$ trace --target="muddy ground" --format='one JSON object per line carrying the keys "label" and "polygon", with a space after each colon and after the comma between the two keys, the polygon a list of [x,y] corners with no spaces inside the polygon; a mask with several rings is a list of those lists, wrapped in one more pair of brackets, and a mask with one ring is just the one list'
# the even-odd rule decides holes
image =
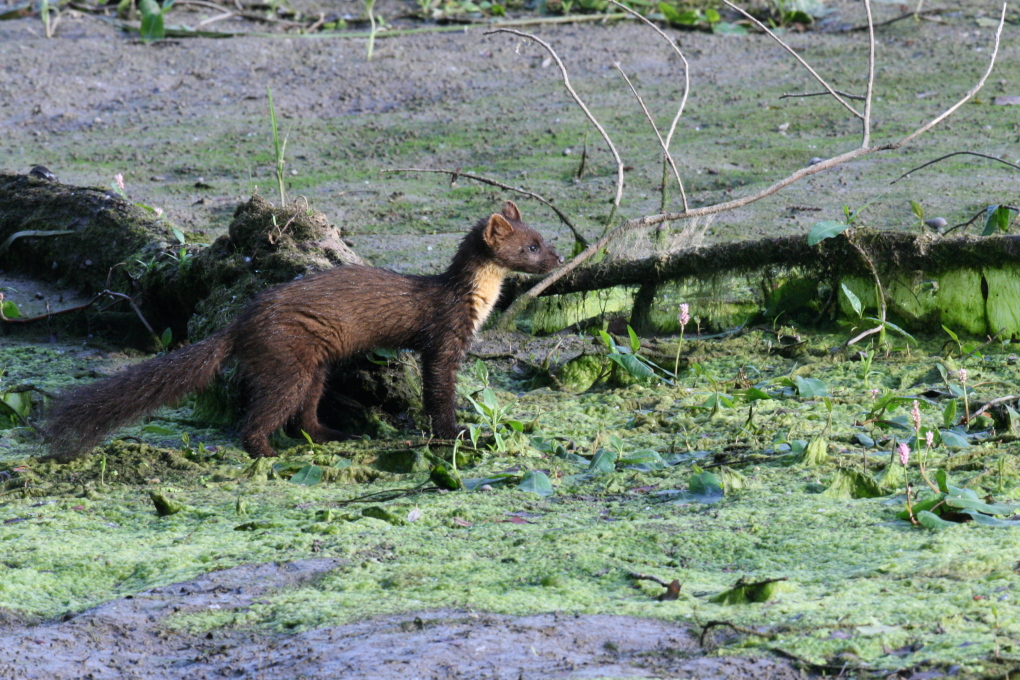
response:
{"label": "muddy ground", "polygon": [[[13,172],[44,164],[66,183],[106,186],[121,172],[132,200],[165,209],[171,219],[203,239],[221,234],[235,205],[253,190],[275,196],[264,87],[271,84],[288,142],[288,192],[305,198],[344,228],[360,253],[377,263],[409,271],[432,271],[444,262],[466,223],[489,212],[506,192],[427,176],[378,174],[387,167],[469,168],[546,194],[573,216],[588,237],[600,233],[612,187],[611,159],[592,132],[586,174],[574,178],[587,126],[565,96],[543,52],[505,36],[485,36],[481,30],[380,39],[373,62],[365,63],[363,41],[288,36],[140,43],[95,15],[65,15],[53,40],[43,39],[37,18],[0,22],[0,166]],[[37,626],[0,611],[0,678],[303,677],[431,678],[661,677],[790,678],[799,676],[788,660],[708,657],[691,628],[653,620],[551,613],[520,618],[465,611],[433,611],[375,619],[288,636],[232,632],[196,635],[160,628],[162,617],[170,611],[245,607],[265,592],[307,581],[337,566],[325,560],[240,567],[145,592]],[[810,162],[852,147],[859,129],[844,111],[820,98],[779,101],[778,95],[815,89],[804,72],[766,38],[683,33],[679,37],[690,61],[694,91],[675,148],[696,205],[744,195]],[[874,201],[862,217],[871,226],[914,229],[907,201],[916,200],[954,225],[989,203],[1016,201],[1016,176],[991,163],[958,158],[905,183],[888,184],[903,171],[944,153],[966,149],[1020,161],[1018,109],[994,104],[994,97],[1020,94],[1020,46],[1014,25],[1007,27],[999,65],[978,102],[901,154],[872,157],[802,183],[773,198],[717,218],[706,236],[710,241],[804,232],[813,222]],[[679,92],[678,64],[646,28],[626,24],[535,27],[567,60],[574,84],[615,135],[629,167],[623,216],[651,213],[658,207],[656,151],[643,121],[610,62],[618,58],[655,106],[659,122],[668,121]],[[978,79],[991,49],[993,3],[948,2],[940,21],[902,21],[879,31],[879,87],[875,131],[880,136],[903,134],[952,103]],[[863,20],[857,5],[838,3],[824,30],[793,34],[789,40],[802,56],[820,63],[839,88],[859,90],[866,53],[860,33],[837,32]],[[537,204],[520,201],[526,216],[569,251],[569,232]],[[8,295],[57,298],[62,292],[7,278]],[[382,1],[377,11],[395,18],[411,7]],[[329,10],[358,16],[357,3],[338,3]],[[202,16],[180,10],[168,20],[194,22]],[[879,19],[895,15],[899,6],[881,4]]]}
{"label": "muddy ground", "polygon": [[246,608],[271,590],[307,583],[340,565],[332,559],[238,567],[111,602],[62,622],[24,628],[7,625],[0,629],[0,677],[24,680],[51,680],[61,678],[123,679],[169,677],[193,680],[221,677],[267,678],[371,678],[381,680],[416,678],[536,678],[687,677],[792,679],[802,677],[788,662],[765,658],[706,658],[697,637],[684,627],[655,620],[609,616],[579,616],[561,613],[519,617],[446,610],[380,618],[288,636],[272,636],[242,632],[209,633],[198,638],[162,630],[162,619],[171,612]]}

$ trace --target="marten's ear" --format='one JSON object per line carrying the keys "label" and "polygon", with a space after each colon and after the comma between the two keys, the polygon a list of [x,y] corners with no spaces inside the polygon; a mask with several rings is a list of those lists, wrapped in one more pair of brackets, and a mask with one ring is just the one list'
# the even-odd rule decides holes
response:
{"label": "marten's ear", "polygon": [[507,220],[516,221],[521,221],[521,217],[518,208],[513,202],[508,200],[505,203],[502,209],[502,214]]}
{"label": "marten's ear", "polygon": [[484,232],[484,239],[489,245],[494,245],[510,237],[514,232],[514,227],[502,216],[498,214],[492,214]]}

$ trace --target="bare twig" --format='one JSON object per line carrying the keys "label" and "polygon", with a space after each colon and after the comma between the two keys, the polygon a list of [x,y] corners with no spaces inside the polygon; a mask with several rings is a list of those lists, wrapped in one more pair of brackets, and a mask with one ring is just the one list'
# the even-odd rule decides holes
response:
{"label": "bare twig", "polygon": [[216,22],[230,18],[237,15],[236,12],[227,11],[212,17],[210,17],[199,22],[195,26],[196,28],[200,28]]}
{"label": "bare twig", "polygon": [[576,240],[583,246],[588,246],[587,241],[562,211],[547,199],[531,191],[518,187],[511,186],[490,178],[456,170],[409,168],[384,169],[383,173],[407,172],[450,174],[454,182],[459,176],[510,191],[516,192],[534,199],[544,204],[554,211],[561,220],[572,232]]}
{"label": "bare twig", "polygon": [[634,580],[646,580],[654,582],[664,587],[669,587],[672,581],[653,575],[636,572],[632,572],[627,575]]}
{"label": "bare twig", "polygon": [[870,0],[864,0],[865,9],[866,9],[869,31],[869,55],[868,80],[866,92],[865,109],[863,120],[862,148],[867,148],[870,143],[871,123],[873,92],[875,69],[875,41],[873,20],[870,3]]}
{"label": "bare twig", "polygon": [[619,63],[614,61],[614,65],[624,78],[637,100],[653,130],[663,152],[664,158],[672,170],[679,187],[681,193],[684,209],[687,210],[689,206],[681,177],[671,154],[642,98],[638,93],[627,75],[620,66]]}
{"label": "bare twig", "polygon": [[1004,26],[1007,4],[1003,3],[999,22],[995,33],[994,46],[987,69],[978,82],[968,93],[955,104],[928,123],[893,145],[888,146],[889,149],[897,149],[932,128],[973,98],[984,85],[994,66],[999,49],[1001,34]]}
{"label": "bare twig", "polygon": [[[662,29],[642,15],[629,7],[615,0],[608,0],[613,4],[621,8],[647,25],[660,35],[681,59],[684,69],[684,86],[682,98],[671,124],[665,140],[664,146],[667,158],[669,154],[668,150],[679,121],[682,116],[690,92],[690,72],[689,65],[683,53],[679,48],[675,40],[671,39]],[[685,210],[689,208],[682,184],[681,189]],[[665,175],[663,181],[663,197],[662,210],[665,210]],[[669,159],[670,165],[673,159]]]}
{"label": "bare twig", "polygon": [[987,411],[993,406],[997,404],[1014,400],[1020,399],[1020,396],[1016,395],[1009,395],[993,399],[985,404],[978,410],[971,414],[970,421],[975,419]]}
{"label": "bare twig", "polygon": [[[827,96],[831,93],[827,92],[795,93],[791,94],[785,93],[779,97],[779,99],[790,98],[797,98],[821,96]],[[855,100],[865,101],[865,96],[852,94],[839,90],[835,90],[836,93],[848,99]]]}
{"label": "bare twig", "polygon": [[[629,220],[611,230],[593,244],[517,298],[498,320],[497,327],[507,328],[516,315],[532,300],[561,278],[578,267],[616,238],[630,231],[677,220],[710,215],[738,208],[765,198],[802,179],[872,153],[898,149],[933,127],[969,100],[982,88],[993,68],[996,60],[1005,19],[1006,4],[1004,3],[995,35],[994,46],[987,69],[978,82],[962,99],[941,114],[900,140],[870,147],[861,146],[817,163],[797,170],[756,193],[716,204],[677,212],[646,216]],[[726,0],[722,0],[725,4],[746,15],[744,11]],[[853,111],[845,102],[833,93],[842,103]],[[794,53],[798,60],[804,63],[802,59]],[[827,84],[818,79],[830,90]],[[784,44],[787,50],[794,52]],[[862,116],[854,110],[856,116]]]}
{"label": "bare twig", "polygon": [[1004,333],[1006,329],[1005,327],[1001,327],[997,333],[989,337],[987,341],[961,357],[961,362],[969,358],[995,341]]}
{"label": "bare twig", "polygon": [[761,22],[742,8],[734,4],[728,0],[722,0],[724,4],[743,15],[750,20],[773,39],[786,50],[803,66],[808,70],[811,74],[826,90],[833,97],[849,111],[858,118],[863,119],[863,115],[855,109],[832,88],[801,56]]}
{"label": "bare twig", "polygon": [[945,229],[942,233],[943,237],[958,229],[968,227],[986,213],[986,209],[981,209],[970,219],[966,221]]}
{"label": "bare twig", "polygon": [[[908,12],[887,20],[873,24],[875,28],[884,27],[908,18],[923,19],[929,19],[933,16],[939,15],[943,13],[944,9],[934,9],[923,12],[919,11]],[[864,24],[852,27],[843,30],[842,32],[857,32],[869,30],[869,24]]]}
{"label": "bare twig", "polygon": [[507,33],[531,40],[541,45],[557,63],[561,73],[565,88],[599,132],[609,147],[617,164],[617,184],[612,213],[607,223],[607,229],[609,228],[617,210],[622,196],[624,181],[624,168],[623,163],[616,148],[608,134],[576,93],[570,84],[567,71],[563,63],[553,48],[543,40],[531,34],[507,28],[500,28],[484,33],[488,35],[498,33]]}
{"label": "bare twig", "polygon": [[1020,170],[1020,165],[1015,164],[993,156],[976,152],[968,151],[959,151],[942,156],[911,169],[904,173],[890,184],[894,184],[911,174],[924,168],[957,155],[970,155],[987,159],[1002,163],[1015,169]]}

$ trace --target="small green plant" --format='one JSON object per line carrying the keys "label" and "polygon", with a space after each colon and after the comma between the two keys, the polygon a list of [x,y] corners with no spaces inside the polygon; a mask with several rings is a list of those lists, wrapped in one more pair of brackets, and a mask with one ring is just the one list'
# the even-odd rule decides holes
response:
{"label": "small green plant", "polygon": [[641,345],[640,340],[633,328],[628,325],[627,329],[629,338],[627,346],[617,344],[611,335],[599,329],[598,334],[608,349],[607,357],[626,371],[629,375],[640,380],[647,380],[656,376],[656,369],[660,372],[664,381],[669,382],[668,378],[672,378],[676,374],[670,374],[668,369],[664,369],[640,354]]}
{"label": "small green plant", "polygon": [[721,408],[734,409],[734,402],[731,396],[722,392],[718,382],[700,363],[693,363],[691,366],[697,376],[706,378],[711,385],[713,393],[700,408],[705,408],[710,409],[709,419],[715,418]]}
{"label": "small green plant", "polygon": [[923,207],[919,202],[911,200],[910,203],[912,213],[918,220],[918,228],[923,234],[926,230],[925,227],[925,219],[924,221],[925,212]]}
{"label": "small green plant", "polygon": [[286,135],[281,141],[279,133],[278,123],[271,91],[271,87],[267,85],[267,95],[274,146],[275,164],[275,168],[280,199],[280,207],[286,207],[286,199],[284,178],[285,156],[285,152],[287,141]]}
{"label": "small green plant", "polygon": [[174,0],[164,0],[161,5],[154,0],[139,0],[138,6],[142,14],[142,18],[140,31],[142,40],[148,42],[163,40],[165,36],[164,15],[174,5]]}
{"label": "small green plant", "polygon": [[[487,387],[475,394],[480,398],[467,397],[472,404],[478,414],[482,417],[492,433],[494,441],[490,448],[497,452],[505,452],[507,448],[507,439],[515,432],[524,432],[524,426],[521,422],[511,418],[509,405],[501,406],[494,391]],[[473,443],[477,446],[477,436],[473,430],[468,429]]]}
{"label": "small green plant", "polygon": [[1007,233],[1011,224],[1018,213],[1017,207],[999,204],[988,205],[985,211],[986,215],[984,228],[982,232],[982,236],[990,236],[999,233]]}
{"label": "small green plant", "polygon": [[374,12],[375,0],[361,0],[370,23],[370,30],[366,50],[366,61],[371,61],[374,49],[374,44],[378,28]]}
{"label": "small green plant", "polygon": [[[48,39],[53,37],[58,23],[60,19],[60,13],[58,7],[54,7],[50,5],[49,0],[40,0],[40,15],[43,25],[45,37]],[[55,16],[51,18],[51,10]]]}
{"label": "small green plant", "polygon": [[907,508],[898,514],[898,518],[936,531],[952,527],[963,522],[969,522],[988,527],[1017,527],[1020,523],[1016,520],[999,518],[1014,515],[1020,508],[1015,504],[993,502],[989,499],[981,500],[976,492],[970,489],[957,487],[949,483],[947,473],[943,470],[938,470],[934,476],[932,494],[911,504],[908,497]]}

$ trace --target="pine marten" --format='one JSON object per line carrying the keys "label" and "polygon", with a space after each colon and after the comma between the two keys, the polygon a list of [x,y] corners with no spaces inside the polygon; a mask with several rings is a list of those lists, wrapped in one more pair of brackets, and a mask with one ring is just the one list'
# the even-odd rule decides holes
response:
{"label": "pine marten", "polygon": [[202,341],[152,359],[58,398],[43,428],[53,457],[64,461],[89,451],[108,433],[160,407],[208,386],[230,360],[236,363],[248,400],[240,428],[243,447],[253,457],[275,457],[267,437],[289,421],[295,422],[316,442],[339,439],[344,435],[319,423],[317,410],[329,366],[355,354],[379,347],[416,350],[422,358],[423,402],[435,436],[451,439],[459,434],[455,412],[455,379],[466,349],[497,301],[503,280],[510,271],[546,274],[564,261],[539,233],[522,222],[517,206],[508,200],[500,212],[478,222],[465,236],[446,272],[428,276],[403,275],[386,269],[354,265],[343,266],[275,287],[257,296],[230,325]]}

